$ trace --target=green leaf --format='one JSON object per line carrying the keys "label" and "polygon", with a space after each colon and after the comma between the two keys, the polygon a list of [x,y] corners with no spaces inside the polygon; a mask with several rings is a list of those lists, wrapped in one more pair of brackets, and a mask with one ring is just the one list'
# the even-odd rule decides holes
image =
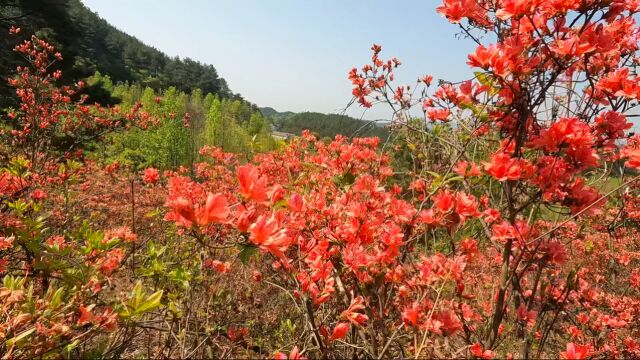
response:
{"label": "green leaf", "polygon": [[499,90],[496,86],[496,80],[491,74],[482,72],[474,72],[474,74],[477,80],[483,85],[488,86],[490,90],[488,94],[493,95],[498,94]]}
{"label": "green leaf", "polygon": [[55,309],[56,308],[62,303],[62,298],[64,291],[64,287],[61,287],[57,289],[53,295],[50,302],[51,308]]}
{"label": "green leaf", "polygon": [[464,180],[464,177],[458,176],[454,176],[449,178],[445,181],[445,184],[447,184],[451,182],[460,181]]}
{"label": "green leaf", "polygon": [[342,176],[341,181],[343,185],[350,185],[354,183],[355,181],[355,176],[354,174],[350,172],[347,172]]}
{"label": "green leaf", "polygon": [[474,74],[476,78],[482,85],[491,86],[493,85],[492,82],[491,76],[488,74],[483,72],[477,71],[478,72],[474,72]]}
{"label": "green leaf", "polygon": [[140,307],[143,300],[144,295],[145,295],[143,290],[142,283],[141,281],[138,281],[134,287],[133,291],[132,292],[132,297],[129,303],[131,307],[135,311]]}
{"label": "green leaf", "polygon": [[438,173],[431,171],[426,170],[424,171],[435,179],[442,179],[442,175]]}
{"label": "green leaf", "polygon": [[161,212],[161,210],[159,209],[154,209],[144,214],[144,217],[147,218],[153,218],[158,216]]}
{"label": "green leaf", "polygon": [[277,201],[273,206],[274,209],[276,210],[286,208],[288,204],[287,200],[282,199],[282,200]]}
{"label": "green leaf", "polygon": [[80,344],[80,340],[78,339],[67,345],[65,348],[66,353],[69,354]]}
{"label": "green leaf", "polygon": [[171,281],[177,283],[185,289],[189,289],[189,282],[192,277],[191,272],[190,272],[183,267],[184,266],[179,265],[176,269],[172,270],[169,274],[169,279],[170,277]]}
{"label": "green leaf", "polygon": [[33,328],[29,330],[27,330],[12,338],[8,340],[7,340],[6,344],[8,348],[12,347],[15,344],[25,339],[33,333],[37,329]]}
{"label": "green leaf", "polygon": [[246,265],[249,261],[252,256],[257,256],[258,254],[258,249],[256,246],[249,244],[238,244],[237,247],[238,247],[240,251],[238,255],[239,258],[244,265]]}
{"label": "green leaf", "polygon": [[158,307],[160,304],[161,299],[163,294],[163,290],[159,290],[147,298],[135,311],[139,314],[147,312],[152,310]]}

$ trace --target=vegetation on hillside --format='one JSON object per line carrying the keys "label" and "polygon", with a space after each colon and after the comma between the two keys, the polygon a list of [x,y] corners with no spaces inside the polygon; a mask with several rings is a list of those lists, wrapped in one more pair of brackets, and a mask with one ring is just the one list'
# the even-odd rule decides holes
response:
{"label": "vegetation on hillside", "polygon": [[119,108],[125,111],[141,106],[151,116],[162,120],[152,129],[135,129],[110,135],[99,153],[105,161],[131,165],[138,169],[153,167],[164,169],[173,169],[183,166],[193,170],[194,163],[203,159],[197,151],[205,146],[215,146],[224,151],[251,156],[256,153],[275,149],[276,143],[271,136],[271,126],[268,120],[248,103],[239,99],[222,98],[211,93],[205,94],[198,89],[188,94],[173,87],[160,91],[137,84],[132,85],[126,84],[114,85],[109,77],[97,73],[88,80],[89,87],[99,83],[111,96],[119,100]]}
{"label": "vegetation on hillside", "polygon": [[[117,29],[91,11],[79,0],[2,0],[0,4],[0,25],[4,30],[14,25],[27,33],[34,33],[54,46],[64,57],[62,61],[57,62],[54,66],[62,71],[62,82],[69,83],[89,77],[97,71],[103,74],[108,74],[115,83],[121,82],[138,83],[152,88],[157,91],[171,87],[186,93],[199,89],[204,93],[211,93],[221,98],[240,97],[232,93],[224,79],[220,77],[214,67],[186,58],[172,58],[158,50]],[[21,61],[19,56],[5,52],[0,61],[0,75],[6,79]],[[0,84],[1,107],[6,104],[7,99],[13,98],[11,89],[4,83]],[[3,35],[1,43],[4,49],[11,49],[11,40]]]}
{"label": "vegetation on hillside", "polygon": [[[0,126],[0,354],[4,359],[61,358],[273,358],[277,359],[494,358],[640,358],[640,136],[629,133],[640,96],[640,39],[637,18],[640,2],[623,0],[444,0],[436,10],[479,45],[465,60],[476,73],[465,82],[432,84],[432,76],[422,76],[416,85],[396,85],[393,80],[399,59],[382,59],[382,46],[373,44],[371,62],[349,72],[355,102],[367,108],[383,102],[394,109],[393,142],[374,137],[321,138],[307,131],[287,142],[273,144],[270,120],[244,101],[214,93],[169,86],[156,89],[139,81],[116,83],[98,72],[85,83],[70,80],[54,65],[65,60],[53,45],[14,26],[8,31],[23,64],[7,79],[17,105],[7,109]],[[99,84],[105,99],[119,99],[117,105],[89,104],[81,92]],[[409,115],[418,106],[425,110],[422,117]]]}
{"label": "vegetation on hillside", "polygon": [[[195,91],[216,96],[219,100],[229,98],[235,100],[242,99],[241,95],[232,93],[224,79],[219,77],[214,67],[190,59],[171,58],[160,51],[115,28],[90,10],[78,0],[5,0],[0,3],[0,24],[5,28],[12,26],[22,28],[24,32],[35,33],[53,45],[63,55],[63,60],[55,63],[54,68],[62,70],[62,83],[69,83],[91,77],[97,72],[101,81],[90,81],[88,86],[82,89],[81,93],[88,95],[87,103],[99,102],[104,105],[113,105],[121,101],[119,93],[113,94],[113,84],[136,84],[143,88],[150,88],[159,93],[172,89],[189,95]],[[387,136],[385,130],[349,117],[334,114],[278,112],[270,108],[262,108],[263,115],[270,119],[276,130],[300,135],[302,130],[309,129],[323,137],[333,137],[338,134],[349,136]],[[6,79],[19,63],[20,57],[13,55],[0,58],[0,75]],[[0,83],[0,108],[16,104],[11,88],[5,83]],[[248,141],[245,135],[234,148],[246,149]],[[2,38],[2,47],[11,48],[11,38]],[[194,121],[198,130],[199,120],[197,114]],[[243,123],[249,120],[242,118],[234,121]],[[101,73],[108,77],[106,85]],[[255,135],[255,131],[249,131],[249,137]],[[239,136],[236,130],[229,130],[235,134]],[[224,149],[234,147],[227,144]],[[235,142],[232,138],[226,142]]]}
{"label": "vegetation on hillside", "polygon": [[358,137],[377,136],[385,139],[390,135],[388,131],[381,122],[360,120],[345,115],[333,114],[325,114],[314,112],[303,112],[299,113],[287,112],[278,112],[271,108],[260,108],[260,110],[265,117],[270,118],[273,123],[276,130],[288,133],[297,134],[301,134],[305,130],[309,130],[313,133],[321,137],[333,138],[337,135],[342,135],[350,137]]}

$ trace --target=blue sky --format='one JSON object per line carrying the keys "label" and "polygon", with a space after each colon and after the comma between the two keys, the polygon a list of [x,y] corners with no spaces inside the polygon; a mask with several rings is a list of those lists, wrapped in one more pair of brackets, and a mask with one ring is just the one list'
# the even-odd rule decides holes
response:
{"label": "blue sky", "polygon": [[[383,47],[383,57],[397,56],[404,64],[396,72],[397,83],[413,84],[418,77],[427,74],[451,80],[460,80],[469,76],[470,72],[465,64],[466,56],[474,47],[470,39],[456,39],[457,29],[434,11],[438,1],[400,0],[219,0],[82,0],[87,6],[118,28],[172,56],[189,57],[215,66],[219,74],[227,80],[231,89],[260,106],[270,106],[280,111],[299,111],[338,112],[346,106],[351,97],[351,87],[346,75],[353,66],[361,66],[369,61],[371,43],[380,43]],[[364,112],[364,119],[387,118],[390,113],[383,105]],[[348,114],[358,117],[363,115],[362,108],[353,105]]]}

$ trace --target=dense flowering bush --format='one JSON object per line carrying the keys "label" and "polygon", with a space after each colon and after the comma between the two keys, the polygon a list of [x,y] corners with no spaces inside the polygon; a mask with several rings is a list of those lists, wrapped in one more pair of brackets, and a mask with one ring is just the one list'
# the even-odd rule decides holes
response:
{"label": "dense flowering bush", "polygon": [[[86,105],[72,99],[76,90],[68,87],[59,87],[55,83],[60,77],[60,71],[50,72],[49,67],[62,56],[43,40],[33,37],[14,48],[28,60],[28,66],[18,68],[17,76],[9,80],[20,100],[20,108],[9,112],[8,121],[14,125],[12,130],[3,130],[3,152],[7,151],[0,170],[0,271],[4,276],[0,291],[0,337],[4,340],[0,349],[6,358],[69,354],[77,347],[101,333],[115,331],[118,326],[118,310],[123,314],[131,310],[105,290],[112,275],[118,270],[126,256],[127,248],[138,239],[127,227],[119,227],[104,231],[93,229],[89,223],[76,224],[70,209],[73,195],[71,189],[81,183],[86,173],[81,146],[107,132],[130,126],[148,126],[153,120],[137,108],[123,115],[119,110]],[[158,306],[152,297],[147,306]],[[143,298],[142,288],[137,287],[137,294]]]}
{"label": "dense flowering bush", "polygon": [[[162,172],[152,167],[138,173],[116,163],[104,167],[77,151],[97,134],[131,126],[145,127],[155,122],[137,106],[129,114],[72,101],[72,90],[55,86],[56,73],[46,70],[54,49],[35,38],[16,48],[30,59],[31,68],[20,68],[14,83],[23,107],[9,114],[13,138],[0,178],[1,211],[0,271],[5,277],[0,291],[2,351],[10,357],[61,356],[231,357],[257,355],[285,358],[558,357],[573,359],[600,357],[640,357],[640,269],[640,197],[640,137],[630,135],[632,113],[638,105],[640,82],[635,73],[640,32],[633,18],[640,10],[638,1],[500,0],[446,0],[436,9],[479,46],[467,59],[475,77],[456,84],[423,76],[415,87],[393,85],[393,73],[401,61],[381,59],[382,47],[373,45],[372,63],[349,73],[356,101],[366,108],[382,102],[393,107],[396,142],[381,144],[378,138],[319,140],[306,131],[281,149],[245,160],[210,146],[199,150],[204,161],[191,169],[179,168]],[[424,117],[412,118],[410,110],[421,107]]]}
{"label": "dense flowering bush", "polygon": [[[405,114],[412,106],[421,105],[432,129],[442,129],[442,123],[454,122],[460,136],[435,138],[449,148],[450,166],[434,178],[439,179],[453,171],[464,178],[464,188],[476,187],[490,210],[482,225],[484,236],[493,244],[479,253],[487,255],[498,248],[495,260],[501,268],[488,272],[490,283],[499,284],[491,292],[493,298],[487,304],[488,315],[482,330],[465,333],[473,356],[486,357],[504,341],[520,339],[519,356],[528,357],[533,349],[539,357],[549,342],[567,342],[566,351],[558,355],[573,358],[600,354],[629,356],[636,351],[637,328],[629,321],[638,311],[637,293],[630,295],[637,248],[637,228],[627,221],[624,208],[635,202],[637,177],[628,178],[615,161],[622,158],[629,168],[637,168],[635,139],[627,139],[626,131],[632,127],[626,115],[637,106],[638,80],[631,70],[638,64],[638,29],[632,16],[639,11],[637,1],[447,1],[436,9],[478,44],[476,51],[469,55],[467,63],[476,71],[473,79],[457,84],[442,82],[432,91],[432,77],[427,76],[418,81],[426,90],[410,92],[410,87],[392,88],[393,70],[400,63],[395,59],[384,61],[378,57],[382,49],[374,44],[372,64],[349,73],[359,103],[368,108],[375,101],[390,103],[396,112],[399,126],[429,136],[426,123],[417,127]],[[489,177],[486,181],[471,179],[475,175],[481,175],[480,166]],[[633,194],[609,201],[625,188]],[[432,198],[435,206],[439,203],[439,188]],[[484,32],[492,33],[491,42],[480,36]],[[606,336],[594,335],[606,330]]]}
{"label": "dense flowering bush", "polygon": [[589,345],[605,326],[612,333],[600,343],[604,350],[627,354],[634,352],[637,330],[632,320],[640,308],[636,295],[620,295],[602,275],[617,269],[613,281],[637,295],[637,271],[622,270],[637,258],[637,230],[632,226],[618,226],[612,235],[604,224],[618,216],[616,208],[606,215],[599,212],[585,220],[593,229],[579,231],[585,224],[570,216],[560,223],[540,219],[533,225],[520,218],[513,225],[502,219],[500,211],[490,206],[488,196],[477,198],[463,189],[465,180],[460,178],[434,186],[433,179],[417,179],[410,185],[417,197],[394,183],[388,157],[375,151],[378,139],[354,139],[353,144],[340,137],[327,145],[306,134],[281,153],[267,154],[255,159],[255,164],[240,165],[230,156],[206,149],[213,159],[198,168],[199,183],[177,174],[169,177],[168,218],[210,251],[203,265],[218,273],[228,273],[232,263],[214,257],[222,244],[232,244],[240,249],[237,256],[246,263],[258,248],[272,266],[268,277],[282,289],[289,289],[297,308],[307,316],[308,329],[321,353],[338,355],[350,351],[345,342],[360,344],[370,355],[391,352],[426,352],[430,355],[462,353],[468,356],[493,357],[493,348],[482,344],[482,331],[495,317],[492,303],[501,289],[495,285],[503,270],[501,250],[511,241],[516,275],[522,284],[506,293],[510,298],[522,297],[518,305],[505,306],[497,336],[515,339],[522,333],[531,334],[531,341],[552,341],[568,352],[596,353]]}

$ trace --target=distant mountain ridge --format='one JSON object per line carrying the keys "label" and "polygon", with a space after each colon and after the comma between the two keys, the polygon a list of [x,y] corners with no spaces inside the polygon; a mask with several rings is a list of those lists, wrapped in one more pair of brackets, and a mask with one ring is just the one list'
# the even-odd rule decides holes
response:
{"label": "distant mountain ridge", "polygon": [[351,137],[353,136],[358,137],[377,136],[385,139],[389,133],[384,122],[361,120],[345,115],[337,114],[326,114],[315,112],[303,112],[297,113],[288,111],[280,112],[270,107],[261,107],[259,109],[263,115],[271,120],[274,130],[286,133],[299,134],[306,129],[322,137],[328,137],[332,138],[339,134]]}
{"label": "distant mountain ridge", "polygon": [[280,112],[270,107],[261,107],[259,109],[263,116],[273,119],[285,119],[291,116],[295,115],[295,113],[290,111]]}

